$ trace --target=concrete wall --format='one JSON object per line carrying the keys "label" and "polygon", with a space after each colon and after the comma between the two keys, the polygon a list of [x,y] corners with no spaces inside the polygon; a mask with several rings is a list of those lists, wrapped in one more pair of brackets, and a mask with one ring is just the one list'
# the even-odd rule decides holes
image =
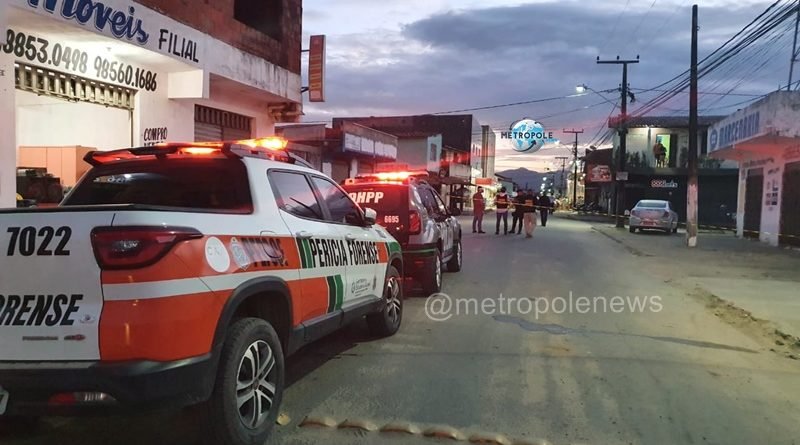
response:
{"label": "concrete wall", "polygon": [[399,138],[398,147],[397,163],[408,164],[410,170],[426,170],[428,161],[429,145],[427,136],[417,138]]}

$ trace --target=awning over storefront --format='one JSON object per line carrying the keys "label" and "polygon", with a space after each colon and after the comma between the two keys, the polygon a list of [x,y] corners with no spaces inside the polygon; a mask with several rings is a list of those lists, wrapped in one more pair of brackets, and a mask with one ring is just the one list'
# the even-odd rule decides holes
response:
{"label": "awning over storefront", "polygon": [[740,162],[746,162],[751,160],[774,156],[779,156],[789,149],[796,147],[800,144],[800,138],[774,135],[764,135],[742,142],[738,143],[711,153],[710,157],[718,159],[729,160]]}

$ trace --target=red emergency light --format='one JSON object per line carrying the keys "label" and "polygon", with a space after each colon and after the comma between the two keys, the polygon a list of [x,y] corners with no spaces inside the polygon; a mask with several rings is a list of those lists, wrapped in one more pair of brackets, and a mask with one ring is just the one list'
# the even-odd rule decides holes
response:
{"label": "red emergency light", "polygon": [[113,162],[131,160],[141,160],[149,158],[163,159],[169,156],[179,156],[190,157],[194,156],[240,158],[247,156],[264,158],[284,162],[294,162],[294,158],[285,151],[289,141],[278,137],[263,138],[224,142],[161,143],[152,146],[131,148],[109,151],[99,151],[89,152],[83,159],[93,167]]}
{"label": "red emergency light", "polygon": [[394,172],[382,172],[370,174],[365,174],[357,175],[356,178],[350,178],[345,180],[345,184],[352,184],[372,182],[397,183],[401,184],[406,182],[413,178],[422,178],[430,176],[427,172],[422,171],[418,172],[406,171],[396,171]]}

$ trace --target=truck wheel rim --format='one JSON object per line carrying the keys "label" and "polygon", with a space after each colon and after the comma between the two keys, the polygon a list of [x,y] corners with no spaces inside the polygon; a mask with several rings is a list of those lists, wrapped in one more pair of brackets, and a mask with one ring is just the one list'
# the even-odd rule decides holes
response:
{"label": "truck wheel rim", "polygon": [[387,315],[392,325],[396,324],[399,320],[401,308],[400,285],[398,278],[392,276],[388,279],[387,288]]}
{"label": "truck wheel rim", "polygon": [[240,362],[237,376],[236,393],[237,410],[241,421],[248,429],[256,429],[263,425],[269,416],[272,406],[276,391],[275,377],[274,373],[276,361],[271,347],[264,341],[259,340],[252,343],[246,350]]}

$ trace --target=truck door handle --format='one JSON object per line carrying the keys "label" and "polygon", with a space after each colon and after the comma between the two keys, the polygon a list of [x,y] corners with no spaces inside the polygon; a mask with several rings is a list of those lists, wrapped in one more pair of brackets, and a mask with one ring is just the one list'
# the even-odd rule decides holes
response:
{"label": "truck door handle", "polygon": [[354,235],[348,233],[348,234],[345,235],[345,239],[349,241],[353,241],[357,239],[358,238]]}
{"label": "truck door handle", "polygon": [[313,234],[309,232],[305,231],[300,231],[295,234],[297,238],[302,239],[309,239],[313,237]]}

